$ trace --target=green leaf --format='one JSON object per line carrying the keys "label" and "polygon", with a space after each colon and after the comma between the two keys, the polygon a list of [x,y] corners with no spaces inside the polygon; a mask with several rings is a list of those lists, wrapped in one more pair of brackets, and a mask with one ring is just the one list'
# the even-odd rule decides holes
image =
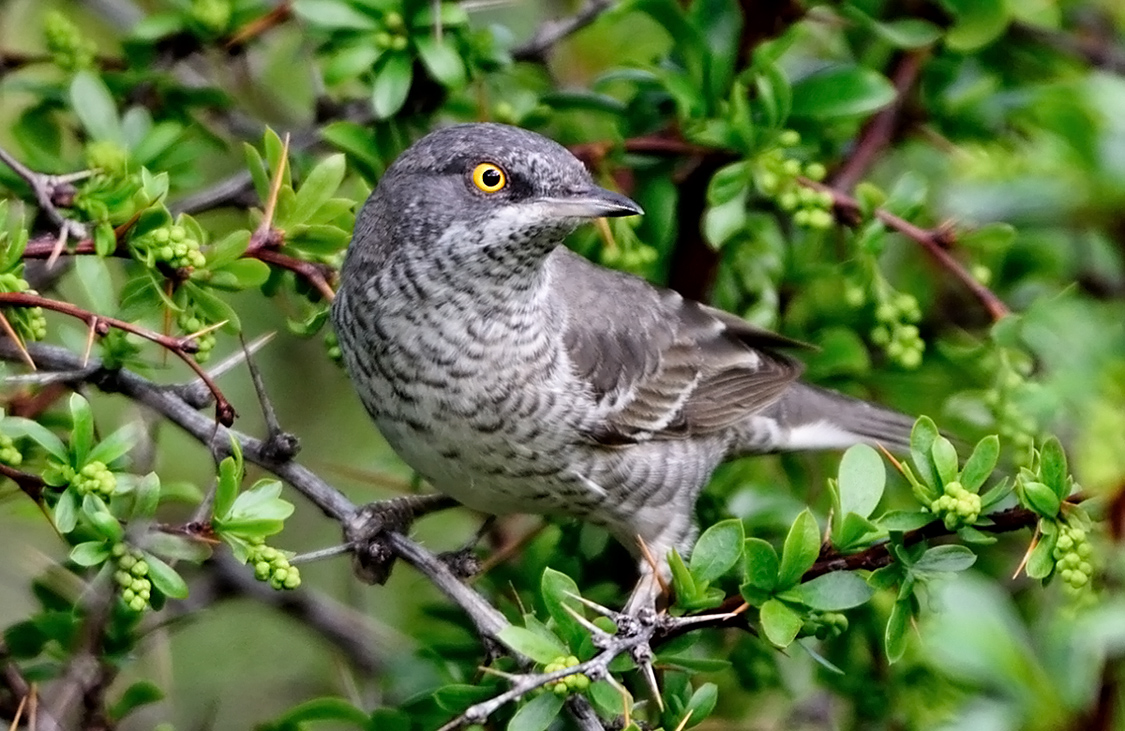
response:
{"label": "green leaf", "polygon": [[798,585],[785,592],[784,597],[821,611],[839,611],[851,608],[864,603],[872,596],[873,590],[864,579],[854,573],[837,571],[824,574],[809,581]]}
{"label": "green leaf", "polygon": [[941,485],[934,471],[931,459],[931,448],[940,435],[934,422],[928,416],[922,416],[916,421],[911,433],[911,453],[912,461],[920,479],[926,484],[932,487],[940,487]]}
{"label": "green leaf", "polygon": [[994,469],[999,456],[999,438],[995,435],[991,435],[980,440],[962,469],[960,477],[960,482],[968,491],[976,493],[992,473]]}
{"label": "green leaf", "polygon": [[343,0],[296,0],[293,4],[293,10],[298,17],[311,24],[329,28],[348,30],[374,30],[378,28],[378,24],[372,16],[360,12],[351,5]]}
{"label": "green leaf", "polygon": [[452,684],[438,688],[433,694],[433,701],[439,708],[450,713],[460,713],[471,705],[494,695],[494,690],[486,686],[476,685]]}
{"label": "green leaf", "polygon": [[718,699],[718,688],[716,684],[709,682],[701,684],[693,693],[688,703],[683,716],[686,722],[681,721],[680,727],[685,728],[693,727],[709,717],[713,711]]}
{"label": "green leaf", "polygon": [[90,450],[87,457],[87,461],[100,461],[108,465],[127,454],[137,442],[138,435],[136,427],[130,423],[120,428],[101,441]]}
{"label": "green leaf", "polygon": [[923,527],[934,521],[936,517],[933,513],[914,511],[889,511],[874,522],[881,528],[888,531],[905,532]]}
{"label": "green leaf", "polygon": [[344,154],[338,153],[325,158],[311,170],[296,192],[294,207],[287,219],[288,224],[307,222],[326,202],[332,198],[342,183],[346,170],[346,160]]}
{"label": "green leaf", "polygon": [[406,99],[412,82],[412,58],[403,52],[386,54],[372,86],[372,107],[377,119],[385,119],[391,117],[400,110]]}
{"label": "green leaf", "polygon": [[966,570],[975,563],[977,556],[973,551],[962,545],[951,544],[935,546],[927,549],[912,567],[915,572],[926,573],[956,572]]}
{"label": "green leaf", "polygon": [[942,4],[954,14],[956,23],[946,31],[945,44],[952,50],[963,52],[975,51],[997,39],[1006,29],[1010,20],[1010,13],[1005,0],[942,0]]}
{"label": "green leaf", "polygon": [[431,76],[446,87],[455,89],[464,85],[466,80],[466,69],[461,57],[448,37],[440,41],[432,35],[427,34],[414,37],[414,42],[422,62]]}
{"label": "green leaf", "polygon": [[838,474],[838,484],[840,499],[839,509],[842,517],[850,512],[865,518],[870,516],[880,501],[885,487],[886,473],[882,459],[876,450],[866,444],[860,444],[851,447],[845,452],[841,461]]}
{"label": "green leaf", "polygon": [[72,422],[72,448],[75,468],[79,468],[87,462],[87,456],[94,439],[94,427],[93,416],[88,401],[77,393],[72,393],[69,399],[69,406]]}
{"label": "green leaf", "polygon": [[1043,445],[1039,454],[1039,465],[1040,477],[1045,484],[1054,491],[1059,500],[1065,500],[1069,495],[1068,472],[1066,456],[1061,444],[1057,438],[1052,435]]}
{"label": "green leaf", "polygon": [[289,517],[293,512],[294,508],[293,504],[280,498],[282,486],[278,480],[264,479],[256,483],[252,487],[238,495],[233,504],[230,511],[230,517],[237,519],[253,518],[257,519],[283,520]]}
{"label": "green leaf", "polygon": [[112,719],[119,721],[138,708],[164,699],[164,693],[162,689],[150,681],[137,681],[129,686],[124,692],[119,700],[110,707],[109,714]]}
{"label": "green leaf", "polygon": [[931,451],[933,463],[943,486],[956,481],[958,477],[958,458],[956,450],[950,441],[944,437],[939,436],[932,444]]}
{"label": "green leaf", "polygon": [[113,282],[106,262],[103,258],[96,256],[76,256],[72,258],[76,275],[94,311],[101,314],[109,314],[115,312],[117,307],[117,299]]}
{"label": "green leaf", "polygon": [[1019,483],[1027,506],[1042,516],[1048,518],[1054,518],[1059,512],[1061,503],[1056,492],[1042,482],[1028,481]]}
{"label": "green leaf", "polygon": [[498,633],[497,639],[512,650],[541,664],[548,664],[570,653],[560,640],[551,641],[540,634],[523,627],[512,625],[505,628]]}
{"label": "green leaf", "polygon": [[669,553],[667,558],[672,577],[674,590],[679,601],[691,603],[701,597],[703,593],[702,589],[698,586],[677,550],[673,548]]}
{"label": "green leaf", "polygon": [[135,486],[133,496],[133,505],[128,519],[149,519],[154,516],[159,503],[161,487],[159,478],[155,472],[151,472],[138,480]]}
{"label": "green leaf", "polygon": [[373,67],[385,50],[376,47],[365,38],[362,42],[346,45],[335,46],[331,55],[323,66],[322,71],[325,83],[330,86],[355,78]]}
{"label": "green leaf", "polygon": [[1057,544],[1059,533],[1057,521],[1044,519],[1040,521],[1041,534],[1036,544],[1032,550],[1025,565],[1025,570],[1028,577],[1037,580],[1047,579],[1053,573],[1056,567],[1056,562],[1053,553]]}
{"label": "green leaf", "polygon": [[819,529],[815,518],[807,508],[800,513],[794,522],[785,540],[780,563],[778,581],[778,587],[787,587],[795,585],[801,577],[814,563],[820,552],[820,538]]}
{"label": "green leaf", "polygon": [[707,529],[699,538],[690,557],[689,568],[697,583],[708,583],[719,578],[738,562],[745,538],[744,529],[740,519],[728,519],[719,522]]}
{"label": "green leaf", "polygon": [[511,719],[506,727],[508,731],[544,731],[558,715],[563,706],[564,699],[552,692],[546,692],[534,697],[518,709]]}
{"label": "green leaf", "polygon": [[300,724],[312,721],[340,721],[367,729],[369,718],[367,713],[342,698],[322,697],[304,702],[288,710],[269,726],[278,729],[302,729],[309,728]]}
{"label": "green leaf", "polygon": [[897,600],[892,608],[886,629],[884,641],[887,657],[890,662],[894,663],[901,659],[905,651],[907,638],[906,632],[910,615],[910,600]]}
{"label": "green leaf", "polygon": [[181,286],[196,307],[200,315],[209,322],[216,323],[226,323],[222,330],[236,333],[241,330],[241,322],[235,310],[226,302],[195,282],[184,282]]}
{"label": "green leaf", "polygon": [[211,268],[207,280],[208,284],[215,288],[230,291],[239,291],[262,286],[270,277],[270,267],[262,260],[246,258],[228,263],[221,267]]}
{"label": "green leaf", "polygon": [[876,34],[896,47],[908,49],[916,49],[931,45],[941,37],[942,33],[941,29],[929,21],[915,18],[907,18],[898,20],[873,23],[872,28]]}
{"label": "green leaf", "polygon": [[762,605],[760,612],[760,619],[762,631],[770,642],[779,647],[786,647],[791,644],[802,627],[803,621],[798,613],[778,599],[770,599]]}
{"label": "green leaf", "polygon": [[731,163],[717,170],[708,183],[707,196],[707,205],[712,206],[719,205],[743,194],[751,178],[752,166],[751,161],[744,160]]}
{"label": "green leaf", "polygon": [[745,227],[748,217],[746,204],[747,192],[744,187],[742,194],[735,197],[721,204],[709,207],[704,214],[703,225],[703,233],[708,243],[715,249],[719,249],[737,235]]}
{"label": "green leaf", "polygon": [[94,140],[115,142],[121,145],[125,144],[124,136],[114,100],[110,92],[100,77],[89,71],[83,70],[76,73],[69,87],[69,97],[71,106],[89,137]]}
{"label": "green leaf", "polygon": [[589,633],[563,606],[569,606],[580,615],[584,617],[582,604],[572,596],[580,595],[578,586],[570,576],[547,566],[541,578],[541,592],[546,609],[557,625],[564,638],[571,647],[576,647]]}
{"label": "green leaf", "polygon": [[239,490],[242,478],[242,463],[240,447],[237,441],[232,437],[231,441],[233,454],[222,460],[219,466],[219,474],[213,506],[213,515],[221,520],[229,517]]}
{"label": "green leaf", "polygon": [[744,597],[751,605],[760,606],[776,588],[778,582],[779,560],[776,552],[772,545],[761,539],[752,537],[745,540],[743,550],[745,573],[745,582],[740,589]]}
{"label": "green leaf", "polygon": [[108,559],[110,555],[109,547],[106,542],[98,540],[80,543],[74,546],[70,552],[69,557],[70,561],[81,566],[87,567],[99,565]]}
{"label": "green leaf", "polygon": [[843,66],[816,72],[792,85],[792,117],[822,120],[865,115],[883,108],[895,100],[897,94],[891,82],[874,70],[858,66]]}
{"label": "green leaf", "polygon": [[237,260],[246,252],[252,235],[249,230],[242,229],[231,233],[218,242],[209,247],[206,251],[207,268],[218,268]]}
{"label": "green leaf", "polygon": [[117,543],[124,539],[124,529],[115,515],[111,513],[105,501],[99,496],[92,494],[86,494],[82,500],[82,512],[86,515],[96,532],[110,543]]}
{"label": "green leaf", "polygon": [[66,462],[70,459],[65,445],[56,435],[37,422],[32,420],[21,417],[8,416],[4,418],[3,422],[6,433],[13,438],[24,437],[31,439],[59,462]]}
{"label": "green leaf", "polygon": [[175,599],[185,599],[188,595],[188,588],[186,583],[178,573],[162,560],[146,550],[143,554],[146,562],[149,566],[149,577],[154,587],[167,597]]}
{"label": "green leaf", "polygon": [[69,487],[60,494],[59,500],[55,507],[54,516],[55,527],[62,534],[70,533],[76,527],[79,510],[79,506],[76,489]]}

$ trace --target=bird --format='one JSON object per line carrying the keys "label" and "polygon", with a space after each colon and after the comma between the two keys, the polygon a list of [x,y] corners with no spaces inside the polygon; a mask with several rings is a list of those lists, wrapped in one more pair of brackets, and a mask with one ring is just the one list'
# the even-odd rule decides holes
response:
{"label": "bird", "polygon": [[578,226],[598,218],[643,215],[642,207],[624,195],[596,185],[585,165],[561,144],[528,130],[493,122],[445,126],[420,138],[388,167],[358,215],[330,312],[346,369],[367,412],[394,451],[437,490],[485,514],[530,513],[575,517],[604,527],[637,557],[641,579],[628,607],[652,604],[668,571],[665,557],[674,548],[686,557],[697,534],[693,505],[718,464],[746,455],[798,450],[840,449],[859,443],[906,447],[913,421],[903,414],[802,382],[802,363],[789,352],[796,342],[630,274],[602,267],[568,250],[563,241]]}

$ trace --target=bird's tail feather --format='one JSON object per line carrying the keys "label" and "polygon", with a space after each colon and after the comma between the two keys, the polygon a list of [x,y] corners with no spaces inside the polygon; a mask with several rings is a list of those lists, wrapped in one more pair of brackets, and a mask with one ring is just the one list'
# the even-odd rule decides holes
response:
{"label": "bird's tail feather", "polygon": [[777,451],[845,448],[856,443],[881,445],[889,450],[899,452],[908,450],[914,419],[906,415],[887,409],[829,390],[798,382],[786,392],[782,397],[762,415],[775,419],[779,428]]}

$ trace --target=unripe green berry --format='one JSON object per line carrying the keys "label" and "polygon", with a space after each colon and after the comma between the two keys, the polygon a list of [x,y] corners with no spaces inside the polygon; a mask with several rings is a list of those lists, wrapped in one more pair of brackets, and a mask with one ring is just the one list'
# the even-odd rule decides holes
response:
{"label": "unripe green berry", "polygon": [[789,129],[781,131],[778,136],[778,143],[784,147],[792,147],[798,145],[801,139],[800,135],[797,131]]}
{"label": "unripe green berry", "polygon": [[391,44],[391,49],[395,51],[401,51],[406,49],[408,44],[408,40],[406,36],[398,35],[393,37]]}
{"label": "unripe green berry", "polygon": [[805,176],[815,181],[819,181],[823,180],[827,172],[825,166],[816,162],[814,162],[807,165],[805,169]]}
{"label": "unripe green berry", "polygon": [[782,171],[789,176],[794,177],[800,174],[801,170],[801,165],[799,161],[795,159],[786,159],[782,166]]}

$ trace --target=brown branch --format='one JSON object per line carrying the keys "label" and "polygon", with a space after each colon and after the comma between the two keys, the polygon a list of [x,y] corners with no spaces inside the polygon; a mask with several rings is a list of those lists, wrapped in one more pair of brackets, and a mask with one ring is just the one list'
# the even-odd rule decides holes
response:
{"label": "brown branch", "polygon": [[917,81],[924,61],[929,52],[924,51],[912,51],[901,55],[892,74],[892,79],[896,92],[896,100],[866,121],[850,154],[829,180],[831,187],[848,192],[860,181],[885,147],[892,142],[906,97]]}
{"label": "brown branch", "polygon": [[[988,312],[993,321],[998,321],[1010,313],[1008,307],[987,287],[974,278],[949,251],[955,241],[955,233],[949,228],[944,226],[933,229],[924,229],[881,208],[875,210],[874,216],[889,228],[902,234],[921,245],[940,265],[954,275],[978,299]],[[839,219],[849,226],[857,226],[862,220],[861,210],[857,201],[847,194],[829,186],[800,176],[800,183],[813,189],[830,193],[833,198],[833,204]]]}
{"label": "brown branch", "polygon": [[213,380],[191,356],[198,348],[198,343],[189,336],[177,338],[161,334],[125,321],[96,314],[71,304],[24,292],[16,293],[0,293],[0,305],[20,307],[39,307],[57,312],[81,320],[97,334],[104,336],[110,327],[128,332],[155,343],[175,354],[189,366],[206,386],[216,400],[216,420],[225,426],[231,426],[236,415],[233,407]]}
{"label": "brown branch", "polygon": [[1048,46],[1056,50],[1079,58],[1093,66],[1117,74],[1125,74],[1125,49],[1118,45],[1108,27],[1102,28],[1092,27],[1074,32],[1059,31],[1022,22],[1014,22],[1009,29],[1016,37],[1023,37]]}
{"label": "brown branch", "polygon": [[0,475],[13,481],[17,486],[22,491],[35,502],[39,502],[46,483],[37,475],[18,470],[6,464],[0,463]]}
{"label": "brown branch", "polygon": [[255,20],[250,21],[234,32],[223,44],[225,49],[229,51],[236,49],[244,45],[249,41],[288,20],[292,15],[292,0],[286,0]]}

